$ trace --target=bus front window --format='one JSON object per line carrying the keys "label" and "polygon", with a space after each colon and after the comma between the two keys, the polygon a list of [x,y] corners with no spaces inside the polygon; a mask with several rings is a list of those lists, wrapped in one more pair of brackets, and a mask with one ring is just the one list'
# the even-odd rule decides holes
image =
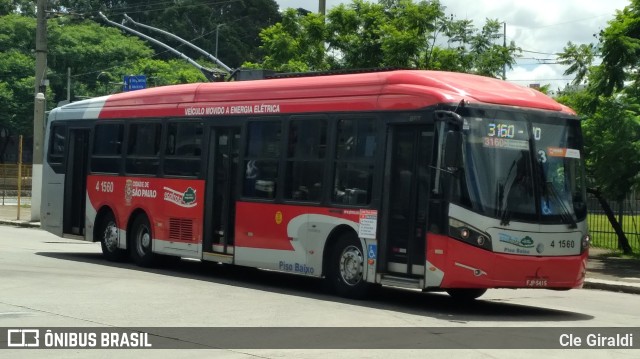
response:
{"label": "bus front window", "polygon": [[464,167],[460,180],[461,194],[452,198],[453,202],[471,209],[476,212],[500,220],[502,225],[507,225],[513,220],[534,223],[567,224],[573,227],[586,216],[583,171],[580,150],[582,145],[579,124],[576,120],[512,111],[471,110],[465,117],[463,127],[464,143],[463,147]]}
{"label": "bus front window", "polygon": [[[539,186],[542,222],[560,222],[574,225],[576,221],[583,219],[586,215],[586,204],[584,196],[583,172],[580,148],[581,148],[581,138],[578,123],[574,121],[568,124],[553,124],[542,122],[533,122],[533,130],[534,144],[540,181]],[[556,119],[558,123],[562,123],[560,119]]]}
{"label": "bus front window", "polygon": [[499,219],[506,225],[511,219],[530,220],[535,219],[536,215],[534,180],[529,142],[529,132],[526,122],[520,121],[516,118],[509,119],[501,118],[476,118],[466,118],[463,131],[466,137],[464,150],[465,166],[465,179],[470,204],[475,211]]}

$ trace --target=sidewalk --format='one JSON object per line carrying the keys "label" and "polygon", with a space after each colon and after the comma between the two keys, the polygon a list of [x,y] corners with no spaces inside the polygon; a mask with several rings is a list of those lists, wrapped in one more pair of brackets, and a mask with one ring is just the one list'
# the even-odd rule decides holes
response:
{"label": "sidewalk", "polygon": [[31,227],[40,228],[40,222],[30,222],[31,218],[31,207],[20,207],[20,220],[17,220],[17,211],[18,207],[14,204],[7,204],[3,206],[0,202],[0,224],[9,225],[14,225],[24,227]]}
{"label": "sidewalk", "polygon": [[[637,294],[640,294],[640,260],[621,258],[611,256],[609,250],[597,248],[591,248],[588,266],[587,278],[585,281],[584,288],[605,290]],[[30,222],[31,216],[31,208],[21,208],[20,220],[17,220],[17,206],[13,205],[0,206],[0,225],[12,225],[26,227],[40,228],[40,222]]]}

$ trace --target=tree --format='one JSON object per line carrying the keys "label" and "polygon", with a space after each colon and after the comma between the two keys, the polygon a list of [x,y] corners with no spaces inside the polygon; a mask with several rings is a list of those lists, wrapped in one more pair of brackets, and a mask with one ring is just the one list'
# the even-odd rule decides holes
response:
{"label": "tree", "polygon": [[31,16],[35,16],[35,1],[27,0],[0,0],[0,16],[3,16],[11,14],[19,14]]}
{"label": "tree", "polygon": [[608,96],[612,95],[616,90],[622,90],[626,87],[624,82],[629,80],[637,83],[640,79],[638,76],[638,70],[640,66],[640,0],[631,0],[631,4],[620,11],[617,11],[615,18],[609,22],[607,28],[600,33],[601,50],[603,60],[601,66],[601,70],[603,74],[596,85],[598,93]]}
{"label": "tree", "polygon": [[[218,45],[218,58],[233,69],[246,61],[255,61],[263,56],[257,51],[260,41],[259,34],[262,29],[281,21],[277,3],[273,0],[199,0],[165,1],[132,0],[112,1],[84,0],[61,0],[56,2],[58,9],[63,12],[81,14],[85,17],[93,17],[98,19],[97,15],[100,10],[112,20],[118,22],[127,14],[137,22],[162,29],[189,41],[213,54]],[[191,50],[172,40],[147,30],[136,29],[163,42],[180,48],[192,57]],[[161,59],[172,59],[172,54],[162,54]]]}
{"label": "tree", "polygon": [[[285,12],[282,22],[266,29],[261,34],[262,44],[261,48],[265,54],[261,65],[265,68],[289,71],[296,69],[300,71],[352,68],[394,67],[405,68],[424,68],[468,72],[497,77],[505,65],[511,67],[519,50],[512,42],[507,48],[495,42],[501,37],[500,28],[501,22],[489,19],[481,30],[476,30],[470,21],[458,21],[445,17],[443,6],[437,1],[389,0],[374,3],[362,0],[354,0],[349,4],[342,4],[333,8],[324,19],[316,14],[301,14],[293,10]],[[448,47],[442,48],[438,43],[447,43]],[[255,64],[244,64],[253,67],[259,66]],[[444,41],[439,36],[447,37]]]}
{"label": "tree", "polygon": [[322,70],[330,68],[327,62],[324,42],[326,30],[324,17],[318,14],[310,13],[305,16],[296,10],[290,8],[285,11],[281,22],[263,30],[260,34],[263,44],[261,48],[265,54],[261,67],[280,71],[295,72],[314,70]]}
{"label": "tree", "polygon": [[11,134],[28,134],[32,132],[33,105],[33,91],[35,78],[34,74],[35,60],[30,51],[21,51],[21,49],[30,49],[35,48],[35,20],[15,14],[0,17],[0,95],[2,99],[3,109],[0,113],[0,126]]}
{"label": "tree", "polygon": [[[587,89],[567,92],[559,99],[587,118],[583,125],[585,141],[585,155],[588,174],[592,181],[588,191],[596,196],[618,236],[619,247],[626,253],[632,252],[628,240],[605,198],[623,200],[640,181],[640,79],[637,74],[640,67],[640,0],[632,0],[630,5],[617,12],[615,18],[609,22],[607,28],[600,32],[598,45],[587,44],[577,45],[569,43],[559,57],[562,63],[569,66],[565,74],[575,74],[574,84],[578,84],[587,79]],[[597,66],[590,66],[598,49],[602,52],[603,62]]]}
{"label": "tree", "polygon": [[[153,59],[154,53],[148,45],[137,37],[124,35],[120,30],[103,26],[90,20],[78,20],[68,17],[63,17],[48,20],[48,39],[49,45],[47,78],[51,81],[46,94],[48,109],[52,108],[60,101],[66,99],[67,89],[67,68],[71,68],[72,78],[72,96],[92,97],[120,91],[123,76],[134,74],[147,75],[151,85],[170,84],[203,81],[207,81],[198,70],[182,60],[172,59],[168,61]],[[35,18],[16,14],[0,17],[0,99],[3,105],[3,110],[0,114],[0,126],[13,135],[21,134],[29,137],[33,129],[33,91],[35,60],[33,54],[35,35]]]}
{"label": "tree", "polygon": [[[99,81],[116,82],[122,81],[123,75],[130,75],[129,71],[117,71],[118,67],[134,64],[137,60],[152,57],[154,52],[139,38],[132,36],[125,36],[118,28],[106,27],[102,26],[90,20],[78,22],[72,21],[68,18],[62,18],[49,21],[48,42],[55,45],[49,47],[48,61],[50,85],[55,94],[54,104],[66,98],[67,76],[67,68],[71,69],[73,83],[80,81],[86,85],[90,92],[79,94],[84,96],[105,95],[105,84]],[[102,72],[103,76],[99,77]]]}
{"label": "tree", "polygon": [[575,77],[571,84],[576,85],[582,84],[586,79],[595,57],[596,47],[592,44],[583,44],[577,45],[569,42],[563,50],[563,52],[558,54],[558,63],[570,66],[565,70],[564,75],[575,75]]}
{"label": "tree", "polygon": [[[593,109],[593,89],[589,88],[581,90],[565,91],[557,100],[575,109],[579,114],[588,115],[582,124],[585,145],[584,153],[587,175],[589,180],[587,191],[595,196],[617,235],[619,247],[627,254],[631,253],[632,249],[621,225],[616,218],[607,198],[619,201],[623,200],[633,187],[638,185],[640,170],[640,122],[637,109],[640,105],[637,96],[630,97],[624,94],[616,96],[600,96],[597,108]],[[598,69],[592,69],[592,78],[598,78],[599,74]]]}

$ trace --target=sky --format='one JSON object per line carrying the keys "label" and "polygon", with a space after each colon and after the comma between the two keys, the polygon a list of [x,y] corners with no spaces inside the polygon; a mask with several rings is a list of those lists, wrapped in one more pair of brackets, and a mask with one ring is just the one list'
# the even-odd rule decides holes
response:
{"label": "sky", "polygon": [[[593,36],[608,26],[607,22],[615,16],[616,10],[621,10],[630,4],[630,0],[460,0],[441,0],[447,15],[453,14],[455,19],[470,19],[478,29],[483,26],[487,18],[503,21],[507,24],[506,33],[507,41],[514,41],[523,51],[520,58],[512,70],[507,70],[507,80],[525,86],[532,84],[551,84],[551,90],[562,88],[574,78],[570,76],[563,76],[566,66],[556,64],[556,53],[561,52],[569,41],[577,44],[596,43],[597,39]],[[312,11],[318,11],[318,0],[276,0],[281,9],[290,7],[306,9]],[[352,0],[326,0],[327,10],[342,3],[351,4]]]}

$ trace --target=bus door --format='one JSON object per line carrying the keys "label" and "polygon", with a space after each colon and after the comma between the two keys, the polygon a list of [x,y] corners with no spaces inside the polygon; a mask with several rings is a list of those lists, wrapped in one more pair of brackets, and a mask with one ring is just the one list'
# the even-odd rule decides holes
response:
{"label": "bus door", "polygon": [[389,128],[388,139],[387,162],[385,168],[385,194],[383,211],[386,215],[385,221],[386,235],[382,243],[386,265],[385,272],[409,275],[423,276],[425,267],[426,233],[428,214],[428,206],[430,182],[429,175],[434,136],[434,127],[429,125],[396,125]]}
{"label": "bus door", "polygon": [[209,156],[207,169],[205,219],[203,252],[224,254],[229,255],[233,254],[236,204],[235,200],[240,140],[240,127],[211,127],[209,141]]}
{"label": "bus door", "polygon": [[63,224],[63,233],[83,236],[85,232],[86,189],[86,180],[88,168],[89,135],[91,130],[87,129],[79,129],[69,128],[69,135],[67,164],[64,187]]}

